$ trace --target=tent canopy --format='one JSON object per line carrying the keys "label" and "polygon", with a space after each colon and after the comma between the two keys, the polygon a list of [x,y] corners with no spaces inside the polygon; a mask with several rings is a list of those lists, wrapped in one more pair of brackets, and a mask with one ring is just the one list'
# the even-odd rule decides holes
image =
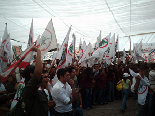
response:
{"label": "tent canopy", "polygon": [[[43,32],[50,19],[52,18],[58,43],[61,45],[65,37],[68,29],[70,25],[72,25],[72,29],[69,42],[71,42],[72,33],[75,33],[77,39],[76,46],[78,46],[80,39],[84,40],[88,43],[95,43],[101,29],[102,38],[109,34],[110,32],[113,34],[119,35],[120,41],[119,49],[122,50],[124,49],[129,50],[130,46],[129,37],[124,36],[135,35],[131,36],[131,40],[132,44],[135,43],[139,43],[142,38],[144,43],[148,43],[155,42],[154,38],[155,34],[149,32],[155,32],[155,1],[153,0],[103,0],[92,0],[94,1],[86,0],[71,0],[73,1],[65,0],[22,0],[18,1],[6,0],[4,1],[0,1],[0,38],[2,38],[6,22],[8,26],[8,30],[11,38],[18,41],[11,41],[13,45],[22,45],[23,49],[27,48],[27,44],[29,36],[30,27],[33,17],[34,33],[34,40],[37,40],[38,35],[42,35]],[[149,34],[139,35],[137,34],[147,33]]]}

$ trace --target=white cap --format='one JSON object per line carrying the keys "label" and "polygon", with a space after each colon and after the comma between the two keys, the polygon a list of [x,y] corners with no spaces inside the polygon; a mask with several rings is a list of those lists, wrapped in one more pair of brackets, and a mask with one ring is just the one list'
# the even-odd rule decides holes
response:
{"label": "white cap", "polygon": [[124,77],[128,77],[131,76],[127,73],[124,73],[123,76]]}

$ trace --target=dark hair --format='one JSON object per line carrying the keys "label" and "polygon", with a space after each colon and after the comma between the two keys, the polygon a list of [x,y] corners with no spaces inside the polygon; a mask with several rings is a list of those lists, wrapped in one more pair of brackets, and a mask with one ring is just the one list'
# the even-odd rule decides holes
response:
{"label": "dark hair", "polygon": [[92,69],[89,67],[88,67],[84,70],[84,74],[88,75],[87,76],[87,77],[91,77],[93,72],[92,73]]}
{"label": "dark hair", "polygon": [[11,100],[11,97],[8,95],[1,95],[0,98],[0,105],[2,105],[6,103],[7,101]]}
{"label": "dark hair", "polygon": [[23,71],[22,73],[23,77],[24,79],[25,77],[25,86],[27,83],[31,78],[30,73],[34,74],[35,66],[31,65],[28,65]]}
{"label": "dark hair", "polygon": [[155,68],[155,63],[152,63],[151,65],[151,69],[154,70]]}
{"label": "dark hair", "polygon": [[102,71],[102,69],[99,69],[99,73],[103,72]]}
{"label": "dark hair", "polygon": [[60,76],[64,76],[66,73],[67,72],[69,71],[65,68],[60,68],[59,70],[58,68],[57,75],[58,79],[60,79]]}
{"label": "dark hair", "polygon": [[67,67],[68,72],[71,73],[73,69],[76,69],[72,66],[68,66],[70,67]]}
{"label": "dark hair", "polygon": [[119,64],[118,67],[119,69],[122,65],[124,68],[123,64]]}
{"label": "dark hair", "polygon": [[[115,66],[111,65],[108,67],[108,71],[111,72],[109,73],[114,72],[114,67]],[[112,67],[113,69],[111,71],[110,67]]]}
{"label": "dark hair", "polygon": [[146,65],[141,65],[140,68],[140,70],[148,70],[150,68]]}

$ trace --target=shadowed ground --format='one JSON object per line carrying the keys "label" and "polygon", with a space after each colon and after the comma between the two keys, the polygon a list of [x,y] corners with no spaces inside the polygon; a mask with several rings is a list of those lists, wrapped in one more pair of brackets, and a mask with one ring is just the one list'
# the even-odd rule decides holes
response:
{"label": "shadowed ground", "polygon": [[136,106],[136,101],[133,101],[133,97],[129,97],[131,98],[127,99],[127,108],[123,114],[120,110],[121,102],[121,100],[117,100],[113,102],[109,102],[108,104],[104,105],[93,105],[93,109],[88,110],[84,110],[84,116],[135,116]]}

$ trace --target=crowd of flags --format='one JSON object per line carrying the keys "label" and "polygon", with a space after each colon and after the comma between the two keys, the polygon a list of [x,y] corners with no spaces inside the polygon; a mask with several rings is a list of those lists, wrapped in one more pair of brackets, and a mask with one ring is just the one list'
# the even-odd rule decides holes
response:
{"label": "crowd of flags", "polygon": [[[80,38],[79,49],[77,52],[75,49],[76,41],[76,37],[73,33],[72,37],[72,41],[70,45],[68,45],[69,37],[72,28],[70,26],[65,38],[60,48],[59,47],[58,49],[56,36],[52,20],[52,18],[49,22],[42,35],[43,36],[38,36],[37,40],[34,43],[33,20],[32,18],[28,42],[27,49],[20,54],[16,54],[14,49],[12,49],[11,44],[10,34],[8,34],[7,29],[7,23],[6,25],[2,40],[0,43],[0,76],[4,82],[6,80],[8,75],[12,73],[17,67],[22,68],[26,68],[26,66],[30,64],[35,63],[35,58],[36,54],[32,50],[33,46],[37,47],[41,50],[41,54],[42,56],[46,54],[49,50],[57,48],[57,51],[55,55],[53,55],[53,62],[55,58],[59,60],[59,65],[58,63],[57,69],[62,68],[71,64],[73,59],[76,59],[81,66],[91,66],[99,62],[103,62],[109,65],[110,64],[115,60],[115,56],[117,51],[118,51],[119,46],[119,38],[118,34],[116,39],[115,37],[115,33],[112,37],[110,32],[106,37],[102,38],[101,34],[101,30],[98,36],[94,47],[92,47],[92,43],[89,43],[87,46],[85,41],[82,42]],[[138,60],[142,60],[146,59],[142,57],[142,41],[136,46],[135,46],[131,54],[131,59]],[[125,58],[126,56],[125,47],[123,51],[122,61],[125,63]],[[155,52],[155,49],[148,54],[150,55]],[[10,63],[10,65],[8,68],[8,63]],[[20,46],[19,49],[20,51]]]}

